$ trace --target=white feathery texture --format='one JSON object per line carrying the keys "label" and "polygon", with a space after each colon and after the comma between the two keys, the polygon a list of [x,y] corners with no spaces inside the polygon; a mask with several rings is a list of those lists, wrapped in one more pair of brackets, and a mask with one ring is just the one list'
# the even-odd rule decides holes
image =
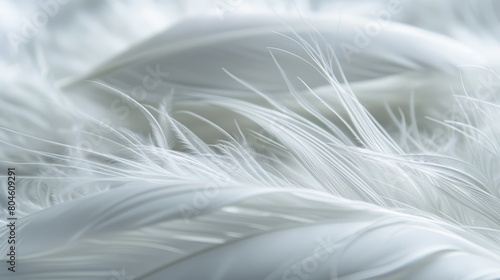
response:
{"label": "white feathery texture", "polygon": [[[23,23],[16,17],[3,17],[0,24],[9,47],[3,48],[0,80],[3,105],[0,121],[1,214],[0,219],[0,279],[115,279],[469,279],[500,279],[500,117],[498,40],[498,2],[492,1],[257,1],[214,1],[201,4],[195,1],[51,1],[51,14],[41,6],[8,2],[1,4],[14,14],[32,21],[36,13],[47,12],[47,23],[36,27],[32,37],[23,36]],[[16,167],[16,272],[9,271],[10,232],[7,211],[7,168]],[[16,46],[12,40],[16,34],[25,40]]]}

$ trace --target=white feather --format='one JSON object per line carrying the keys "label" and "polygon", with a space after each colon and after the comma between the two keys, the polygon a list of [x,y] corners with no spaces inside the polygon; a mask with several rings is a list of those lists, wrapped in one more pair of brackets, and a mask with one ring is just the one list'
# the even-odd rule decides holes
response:
{"label": "white feather", "polygon": [[[477,82],[485,77],[495,83],[498,76],[485,66],[491,55],[472,49],[464,37],[447,38],[425,30],[418,21],[415,28],[393,22],[350,62],[337,47],[353,38],[355,29],[370,22],[368,17],[351,16],[300,19],[289,15],[282,17],[234,14],[220,19],[208,16],[190,18],[171,26],[164,22],[164,30],[151,38],[129,37],[127,50],[117,54],[118,49],[104,43],[102,57],[114,55],[95,69],[98,58],[76,68],[53,65],[67,56],[54,54],[42,44],[41,51],[50,53],[47,60],[33,52],[37,60],[17,65],[9,76],[0,77],[7,88],[1,94],[9,106],[0,120],[1,168],[15,166],[19,171],[16,199],[18,204],[18,272],[7,271],[7,218],[0,218],[0,278],[5,279],[109,279],[122,269],[132,279],[489,279],[500,278],[500,183],[499,113],[498,88],[486,97],[477,93]],[[169,72],[162,85],[150,90],[145,98],[138,98],[129,91],[143,83],[146,65]],[[116,99],[130,112],[124,117],[110,106]],[[30,64],[47,66],[58,71],[30,71]],[[104,35],[92,29],[85,29],[97,39]],[[458,73],[458,65],[475,64],[464,71]],[[67,35],[56,35],[54,42],[63,42]],[[420,118],[431,115],[436,117],[423,124]],[[408,9],[398,20],[407,22]],[[452,116],[435,113],[445,108]],[[413,7],[425,7],[429,4],[412,3]],[[7,194],[0,192],[2,206]],[[119,20],[125,12],[112,15]],[[387,106],[392,112],[378,112]]]}

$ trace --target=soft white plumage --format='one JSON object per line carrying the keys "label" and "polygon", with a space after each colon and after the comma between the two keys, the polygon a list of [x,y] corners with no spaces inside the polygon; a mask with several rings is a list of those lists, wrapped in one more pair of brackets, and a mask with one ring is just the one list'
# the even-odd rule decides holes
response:
{"label": "soft white plumage", "polygon": [[[2,279],[445,279],[500,279],[500,140],[497,66],[495,16],[489,12],[499,7],[494,1],[463,1],[464,6],[451,8],[454,2],[444,0],[442,6],[430,1],[299,1],[288,7],[284,1],[245,3],[227,1],[195,5],[189,1],[71,2],[57,5],[57,13],[28,41],[4,52],[1,81],[4,105],[0,126],[0,169],[17,168],[17,272],[8,271],[8,220],[4,211],[0,220],[0,275]],[[380,31],[367,36],[366,44],[357,44],[358,31],[380,24]],[[27,17],[41,7],[17,4],[10,8]],[[1,22],[7,38],[19,30],[14,20]],[[382,25],[379,15],[386,10],[394,11]],[[2,208],[7,204],[6,188],[1,189]],[[359,51],[346,54],[348,44]],[[436,16],[426,17],[431,8]]]}

